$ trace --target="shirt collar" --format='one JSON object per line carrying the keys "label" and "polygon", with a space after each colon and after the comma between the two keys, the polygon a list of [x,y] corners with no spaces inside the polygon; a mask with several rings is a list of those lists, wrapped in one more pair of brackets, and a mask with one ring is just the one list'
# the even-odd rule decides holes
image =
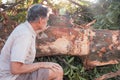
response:
{"label": "shirt collar", "polygon": [[30,23],[27,21],[25,21],[25,23],[33,34],[36,36],[37,34]]}

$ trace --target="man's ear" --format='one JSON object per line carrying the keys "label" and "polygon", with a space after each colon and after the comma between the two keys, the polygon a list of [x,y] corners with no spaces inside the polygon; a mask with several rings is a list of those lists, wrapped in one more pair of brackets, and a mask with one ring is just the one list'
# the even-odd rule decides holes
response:
{"label": "man's ear", "polygon": [[38,22],[39,22],[40,25],[42,21],[42,18],[39,18]]}

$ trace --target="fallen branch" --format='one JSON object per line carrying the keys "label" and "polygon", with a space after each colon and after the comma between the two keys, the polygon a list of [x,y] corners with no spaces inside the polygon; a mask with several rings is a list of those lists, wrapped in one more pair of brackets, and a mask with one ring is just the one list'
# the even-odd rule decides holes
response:
{"label": "fallen branch", "polygon": [[117,77],[115,76],[120,76],[120,70],[119,70],[115,72],[111,72],[103,75],[98,78],[94,79],[97,80],[106,80],[110,78]]}

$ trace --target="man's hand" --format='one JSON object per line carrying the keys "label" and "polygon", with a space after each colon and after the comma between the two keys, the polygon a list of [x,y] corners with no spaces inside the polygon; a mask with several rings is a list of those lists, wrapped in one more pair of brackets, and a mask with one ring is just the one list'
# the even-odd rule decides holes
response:
{"label": "man's hand", "polygon": [[52,62],[40,62],[40,66],[43,68],[51,69],[51,70],[55,72],[56,70],[60,70],[61,69],[60,65]]}

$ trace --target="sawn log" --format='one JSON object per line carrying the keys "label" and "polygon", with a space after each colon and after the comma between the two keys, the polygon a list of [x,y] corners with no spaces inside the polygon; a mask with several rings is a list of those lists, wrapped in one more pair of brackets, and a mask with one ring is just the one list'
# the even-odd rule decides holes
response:
{"label": "sawn log", "polygon": [[87,28],[89,29],[83,29],[67,27],[49,27],[46,31],[39,36],[37,42],[37,55],[38,57],[43,56],[60,55],[69,55],[80,56],[80,57],[83,61],[83,62],[86,67],[89,66],[100,66],[112,64],[116,64],[120,62],[120,30],[98,30],[92,29],[94,30]]}

